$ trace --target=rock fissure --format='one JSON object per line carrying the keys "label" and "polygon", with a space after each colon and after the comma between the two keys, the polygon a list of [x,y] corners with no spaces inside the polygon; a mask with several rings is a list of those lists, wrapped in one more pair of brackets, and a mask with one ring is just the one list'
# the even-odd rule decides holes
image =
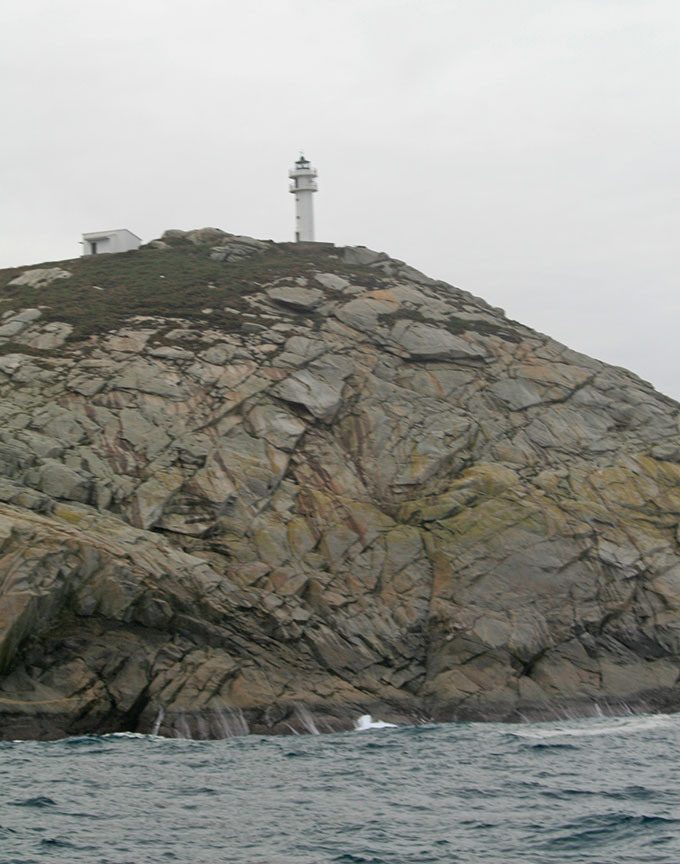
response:
{"label": "rock fissure", "polygon": [[[371,250],[297,249],[207,230],[173,233],[130,260],[111,255],[67,263],[68,279],[0,277],[13,306],[0,327],[0,593],[0,737],[45,736],[122,728],[149,731],[160,721],[163,734],[219,734],[218,712],[261,731],[291,731],[301,706],[309,706],[320,729],[347,728],[359,714],[378,710],[385,719],[509,719],[585,710],[595,704],[678,710],[680,655],[680,447],[677,404],[627,372],[584,357],[508,318],[482,301]],[[79,305],[64,294],[70,284],[81,291]]]}

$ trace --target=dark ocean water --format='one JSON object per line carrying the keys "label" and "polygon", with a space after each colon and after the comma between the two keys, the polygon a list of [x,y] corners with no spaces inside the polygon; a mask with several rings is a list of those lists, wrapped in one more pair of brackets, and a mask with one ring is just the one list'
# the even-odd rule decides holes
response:
{"label": "dark ocean water", "polygon": [[516,725],[490,724],[442,724],[316,736],[234,738],[220,741],[169,740],[146,736],[93,736],[48,743],[8,742],[0,744],[0,863],[87,862],[91,864],[212,864],[219,861],[240,864],[439,864],[443,862],[625,864],[680,863],[680,716],[657,715]]}

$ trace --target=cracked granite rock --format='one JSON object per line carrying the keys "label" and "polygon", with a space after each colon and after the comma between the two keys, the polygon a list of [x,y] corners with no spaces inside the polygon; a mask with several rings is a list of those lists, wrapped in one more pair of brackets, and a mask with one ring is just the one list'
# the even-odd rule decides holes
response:
{"label": "cracked granite rock", "polygon": [[[678,710],[680,706],[680,406],[629,372],[595,361],[504,317],[501,310],[363,246],[337,251],[338,271],[280,278],[253,294],[240,332],[199,329],[191,321],[134,319],[83,346],[67,341],[69,322],[44,324],[36,308],[10,310],[0,329],[0,559],[0,737],[44,737],[119,730],[212,736],[234,731],[283,732],[345,728],[364,712],[398,723],[425,720],[513,720],[603,710]],[[212,255],[235,261],[275,245],[203,228],[163,235],[211,245]]]}

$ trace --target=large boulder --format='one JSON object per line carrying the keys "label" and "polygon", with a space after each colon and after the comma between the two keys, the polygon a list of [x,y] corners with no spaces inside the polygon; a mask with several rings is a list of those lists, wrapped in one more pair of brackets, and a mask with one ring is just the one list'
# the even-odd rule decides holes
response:
{"label": "large boulder", "polygon": [[35,288],[43,287],[56,280],[68,278],[72,275],[70,272],[61,268],[55,267],[51,268],[39,268],[28,270],[11,280],[7,285]]}

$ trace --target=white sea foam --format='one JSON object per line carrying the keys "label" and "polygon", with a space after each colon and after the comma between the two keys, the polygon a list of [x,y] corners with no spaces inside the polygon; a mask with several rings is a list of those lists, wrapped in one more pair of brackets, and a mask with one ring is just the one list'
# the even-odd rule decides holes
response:
{"label": "white sea foam", "polygon": [[125,732],[120,732],[108,733],[101,737],[110,738],[116,738],[139,739],[144,739],[150,737],[144,733],[140,733],[124,731]]}
{"label": "white sea foam", "polygon": [[158,736],[161,724],[164,718],[165,713],[163,708],[161,707],[158,712],[155,720],[152,732],[152,736]]}
{"label": "white sea foam", "polygon": [[396,724],[391,723],[379,720],[374,720],[370,714],[366,714],[359,717],[355,725],[355,731],[363,731],[371,729],[396,728]]}
{"label": "white sea foam", "polygon": [[295,715],[298,723],[308,734],[317,735],[321,734],[310,711],[304,705],[298,705],[295,709]]}
{"label": "white sea foam", "polygon": [[[244,715],[240,708],[226,707],[217,712],[217,722],[219,727],[220,737],[227,738],[238,737],[248,735],[250,730]],[[209,737],[206,731],[205,737]]]}
{"label": "white sea foam", "polygon": [[566,723],[551,723],[544,726],[533,723],[529,729],[516,728],[508,730],[508,734],[523,738],[538,740],[560,737],[574,737],[597,736],[629,734],[666,727],[674,722],[674,716],[665,714],[658,714],[607,718],[594,720],[571,721]]}

